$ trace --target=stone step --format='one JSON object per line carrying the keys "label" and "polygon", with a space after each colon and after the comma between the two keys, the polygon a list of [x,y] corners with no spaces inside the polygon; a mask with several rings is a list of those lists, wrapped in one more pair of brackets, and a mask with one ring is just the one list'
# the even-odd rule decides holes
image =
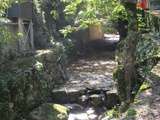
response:
{"label": "stone step", "polygon": [[79,104],[83,106],[89,105],[92,106],[96,107],[105,106],[108,108],[110,108],[119,103],[118,95],[116,90],[110,90],[97,88],[93,89],[84,88],[78,87],[80,88],[71,88],[67,89],[65,88],[58,89],[54,89],[52,93],[53,98],[53,102],[60,104],[75,103]]}
{"label": "stone step", "polygon": [[55,86],[55,88],[52,92],[52,96],[53,102],[60,104],[64,104],[73,103],[79,104],[83,106],[89,106],[100,107],[105,106],[108,108],[110,108],[119,103],[117,92],[115,85],[115,81],[113,79],[113,75],[112,77],[113,72],[117,65],[116,60],[115,62],[114,57],[110,57],[114,53],[105,51],[103,52],[94,52],[90,54],[87,56],[78,58],[76,61],[72,62],[68,68],[67,68],[69,76],[69,80],[64,83],[62,84],[64,85]]}

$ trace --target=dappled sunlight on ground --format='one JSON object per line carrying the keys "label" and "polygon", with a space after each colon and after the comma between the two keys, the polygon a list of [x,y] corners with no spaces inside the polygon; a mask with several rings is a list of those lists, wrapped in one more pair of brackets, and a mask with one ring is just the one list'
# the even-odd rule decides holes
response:
{"label": "dappled sunlight on ground", "polygon": [[156,65],[152,71],[152,73],[153,73],[158,76],[160,77],[160,61],[157,65],[157,67]]}
{"label": "dappled sunlight on ground", "polygon": [[108,55],[106,51],[106,55],[105,53],[103,53],[101,55],[103,54],[103,58],[102,55],[100,58],[99,55],[100,53],[90,56],[89,56],[85,58],[81,58],[76,61],[73,63],[71,65],[68,69],[70,73],[70,79],[68,83],[71,84],[69,83],[75,84],[79,86],[81,85],[87,87],[85,86],[90,87],[92,88],[97,86],[102,87],[102,88],[106,86],[110,87],[114,86],[114,84],[112,76],[113,72],[116,67],[117,63],[114,61],[114,57],[113,59],[108,59]]}
{"label": "dappled sunlight on ground", "polygon": [[107,40],[114,41],[112,40],[116,41],[119,41],[120,37],[119,35],[113,34],[104,34],[104,36]]}
{"label": "dappled sunlight on ground", "polygon": [[135,100],[139,102],[137,102],[132,104],[131,107],[132,108],[136,110],[137,115],[135,116],[135,120],[160,120],[160,62],[157,66],[156,65],[152,71],[151,75],[149,77],[149,82],[151,83],[151,87],[148,89],[142,92],[139,92]]}
{"label": "dappled sunlight on ground", "polygon": [[95,110],[92,108],[85,108],[87,109],[82,112],[83,111],[79,111],[76,113],[72,112],[74,113],[70,114],[68,120],[97,120],[98,119],[98,115],[96,115]]}
{"label": "dappled sunlight on ground", "polygon": [[84,109],[80,111],[76,110],[70,112],[69,116],[69,120],[98,120],[98,116],[104,112],[107,108],[112,107],[119,102],[117,94],[117,90],[115,85],[115,81],[113,79],[113,72],[117,65],[117,63],[114,58],[115,52],[113,51],[100,51],[98,52],[92,52],[82,57],[82,56],[73,61],[72,62],[68,67],[67,69],[68,71],[69,79],[65,84],[57,86],[56,87],[53,91],[53,95],[57,96],[54,100],[62,104],[69,104],[67,103],[82,105]]}

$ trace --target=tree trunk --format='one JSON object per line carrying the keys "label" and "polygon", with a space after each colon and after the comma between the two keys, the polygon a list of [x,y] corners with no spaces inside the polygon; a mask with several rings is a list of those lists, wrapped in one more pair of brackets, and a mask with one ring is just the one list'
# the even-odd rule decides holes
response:
{"label": "tree trunk", "polygon": [[[63,13],[64,8],[63,7],[63,3],[59,0],[42,0],[42,9],[44,12],[45,19],[46,21],[46,25],[51,35],[54,36],[55,39],[57,40],[61,38],[61,35],[59,31],[61,29],[64,27],[66,22],[65,23],[64,11]],[[51,14],[53,10],[55,11],[57,15],[56,14],[56,18]]]}
{"label": "tree trunk", "polygon": [[[58,31],[61,29],[65,26],[66,26],[66,22],[64,12],[63,13],[64,9],[63,3],[59,0],[34,0],[34,20],[33,18],[34,26],[34,31],[36,31],[34,35],[35,37],[35,44],[37,48],[45,48],[49,46],[50,45],[50,41],[54,39],[54,40],[58,41],[62,40],[61,37],[62,39],[61,33]],[[56,12],[56,18],[51,14],[53,11]]]}
{"label": "tree trunk", "polygon": [[124,4],[127,11],[130,16],[129,19],[128,31],[128,35],[126,39],[126,49],[124,55],[125,53],[124,66],[125,76],[124,76],[126,84],[126,98],[127,102],[130,102],[131,101],[132,83],[136,83],[134,82],[136,79],[136,71],[135,67],[136,55],[135,56],[137,41],[138,34],[137,32],[138,28],[137,30],[137,25],[136,8],[136,4],[132,3],[126,3]]}
{"label": "tree trunk", "polygon": [[[122,105],[122,112],[125,111],[126,108],[131,101],[131,99],[133,87],[135,85],[137,77],[136,72],[135,64],[136,60],[136,54],[135,56],[137,42],[138,38],[137,24],[136,9],[136,5],[135,3],[127,2],[122,0],[122,4],[123,4],[128,14],[128,25],[124,24],[121,24],[119,31],[123,31],[126,33],[120,33],[121,37],[121,41],[120,41],[122,45],[118,52],[118,53],[122,55],[120,59],[119,66],[122,66],[118,68],[116,75],[118,81],[117,82],[119,91],[119,95],[122,102],[126,104]],[[122,23],[124,22],[119,22]]]}

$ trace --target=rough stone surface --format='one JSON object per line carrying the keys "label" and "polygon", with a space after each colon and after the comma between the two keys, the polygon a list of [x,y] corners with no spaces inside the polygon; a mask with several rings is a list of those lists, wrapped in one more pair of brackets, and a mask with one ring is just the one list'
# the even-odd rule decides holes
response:
{"label": "rough stone surface", "polygon": [[[56,84],[62,84],[64,81],[65,83],[64,79],[67,79],[64,73],[66,72],[64,71],[66,70],[62,69],[65,68],[65,62],[58,63],[60,62],[58,62],[59,56],[63,53],[58,52],[58,50],[54,49],[50,49],[46,50],[38,50],[36,56],[35,56],[37,60],[43,64],[43,70],[44,74],[43,74],[44,79],[47,79],[49,81],[53,81],[53,83],[55,82],[54,86]],[[63,68],[61,67],[63,66]]]}
{"label": "rough stone surface", "polygon": [[[53,90],[53,100],[62,103],[66,103],[70,102],[72,103],[77,102],[81,104],[88,101],[93,104],[96,105],[104,104],[108,103],[108,107],[114,106],[117,101],[117,93],[114,80],[113,81],[112,74],[117,64],[114,60],[114,52],[103,52],[101,53],[90,53],[90,55],[78,59],[74,62],[67,68],[70,74],[69,80],[65,84],[61,86],[57,86],[57,88]],[[109,102],[104,103],[102,102],[107,101]],[[82,99],[87,99],[83,101]],[[108,100],[103,100],[106,99]]]}

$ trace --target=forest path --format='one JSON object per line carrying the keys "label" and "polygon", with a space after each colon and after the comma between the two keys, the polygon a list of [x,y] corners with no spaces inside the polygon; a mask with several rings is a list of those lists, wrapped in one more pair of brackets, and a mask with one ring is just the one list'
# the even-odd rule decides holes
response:
{"label": "forest path", "polygon": [[[92,48],[83,56],[78,58],[72,62],[71,63],[67,69],[68,73],[69,79],[65,84],[56,86],[56,87],[53,91],[53,95],[56,96],[55,101],[58,101],[62,103],[69,102],[76,102],[82,100],[83,95],[85,95],[85,97],[91,97],[89,96],[94,94],[99,95],[95,97],[100,97],[99,94],[103,93],[104,96],[107,96],[108,102],[110,98],[109,99],[110,94],[113,94],[113,96],[117,96],[117,91],[115,86],[115,82],[113,79],[113,75],[112,77],[115,67],[116,69],[117,64],[115,61],[115,50],[119,37],[118,35],[105,35],[105,38],[102,40],[97,40],[89,42],[90,46],[88,47]],[[59,96],[60,93],[63,96]],[[110,103],[112,107],[113,104]],[[111,101],[115,102],[112,99]]]}
{"label": "forest path", "polygon": [[56,103],[64,104],[68,107],[71,108],[71,112],[69,115],[69,120],[98,120],[98,115],[99,115],[104,112],[107,108],[111,108],[119,102],[115,82],[113,79],[113,73],[117,65],[117,63],[115,60],[115,47],[118,40],[114,38],[112,39],[108,39],[113,36],[109,36],[105,40],[101,40],[92,42],[91,46],[93,49],[89,51],[83,56],[79,57],[71,63],[67,69],[69,73],[69,80],[64,84],[56,87],[53,91],[53,98]]}

